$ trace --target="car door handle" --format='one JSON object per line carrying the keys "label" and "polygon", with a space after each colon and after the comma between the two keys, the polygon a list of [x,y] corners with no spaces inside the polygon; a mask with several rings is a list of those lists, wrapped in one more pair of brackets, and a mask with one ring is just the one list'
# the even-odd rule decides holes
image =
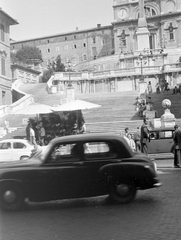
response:
{"label": "car door handle", "polygon": [[76,162],[72,165],[78,165],[79,166],[83,165],[83,162]]}

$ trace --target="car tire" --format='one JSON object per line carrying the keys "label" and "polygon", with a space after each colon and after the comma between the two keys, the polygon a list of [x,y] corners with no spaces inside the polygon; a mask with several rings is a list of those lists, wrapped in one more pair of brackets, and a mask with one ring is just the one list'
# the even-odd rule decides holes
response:
{"label": "car tire", "polygon": [[24,196],[21,188],[18,184],[8,182],[10,183],[2,183],[0,186],[0,208],[6,211],[14,211],[22,209],[24,206],[25,201],[25,197]]}
{"label": "car tire", "polygon": [[135,181],[117,181],[119,182],[114,182],[111,187],[111,192],[110,196],[113,203],[114,202],[121,204],[124,204],[132,202],[135,198],[137,190],[135,185],[134,182]]}

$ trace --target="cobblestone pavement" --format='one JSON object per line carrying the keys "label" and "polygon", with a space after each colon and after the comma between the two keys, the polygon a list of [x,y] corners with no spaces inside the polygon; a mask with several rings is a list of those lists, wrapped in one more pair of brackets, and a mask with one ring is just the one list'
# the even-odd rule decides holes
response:
{"label": "cobblestone pavement", "polygon": [[181,169],[169,169],[159,169],[159,176],[163,184],[160,188],[143,191],[138,191],[137,198],[133,203],[126,205],[109,205],[105,197],[100,197],[80,200],[62,201],[46,204],[31,204],[27,210],[20,212],[0,212],[0,240],[52,240],[56,239],[65,240],[154,240],[179,240],[181,237],[181,228],[180,224],[181,214],[181,203],[180,199],[181,193]]}

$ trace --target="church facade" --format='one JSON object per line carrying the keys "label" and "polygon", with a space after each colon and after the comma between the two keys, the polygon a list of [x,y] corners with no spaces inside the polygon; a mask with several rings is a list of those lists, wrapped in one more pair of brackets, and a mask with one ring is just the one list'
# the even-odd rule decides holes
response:
{"label": "church facade", "polygon": [[[145,12],[145,16],[147,21],[147,25],[149,33],[149,48],[153,49],[168,48],[166,49],[181,48],[181,40],[180,36],[181,28],[181,0],[154,0],[156,1],[149,0],[145,0],[144,6]],[[138,0],[114,0],[113,10],[114,14],[114,20],[112,24],[114,29],[115,49],[115,53],[124,52],[134,51],[138,50],[137,34],[139,13],[139,7]]]}

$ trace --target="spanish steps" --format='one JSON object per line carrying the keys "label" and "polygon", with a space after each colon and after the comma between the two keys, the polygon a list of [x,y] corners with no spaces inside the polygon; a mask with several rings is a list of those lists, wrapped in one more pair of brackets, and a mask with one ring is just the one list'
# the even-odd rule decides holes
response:
{"label": "spanish steps", "polygon": [[[85,120],[88,133],[89,132],[108,132],[121,133],[127,126],[133,133],[139,125],[140,127],[142,123],[142,118],[138,116],[138,114],[135,109],[136,109],[136,99],[139,95],[139,91],[131,91],[129,92],[91,93],[82,94],[78,93],[75,94],[75,99],[78,99],[98,104],[99,104],[103,107],[87,110],[82,110]],[[51,94],[47,92],[46,84],[42,83],[37,84],[24,84],[20,86],[20,90],[28,94],[33,94],[35,102],[40,103],[46,104],[52,106],[58,105],[65,96],[59,93],[55,94]],[[158,118],[165,112],[162,106],[162,101],[165,99],[170,99],[172,104],[171,107],[171,111],[175,116],[177,120],[177,123],[180,123],[181,113],[180,108],[181,98],[180,94],[174,95],[170,91],[166,93],[160,94],[153,93],[151,97],[154,104],[154,108],[158,111]],[[18,129],[9,134],[5,138],[16,136],[25,136],[25,126],[22,126],[22,118],[27,118],[30,116],[22,115],[9,115],[0,119],[1,126],[3,126],[4,120],[5,118],[9,121],[10,127]]]}

